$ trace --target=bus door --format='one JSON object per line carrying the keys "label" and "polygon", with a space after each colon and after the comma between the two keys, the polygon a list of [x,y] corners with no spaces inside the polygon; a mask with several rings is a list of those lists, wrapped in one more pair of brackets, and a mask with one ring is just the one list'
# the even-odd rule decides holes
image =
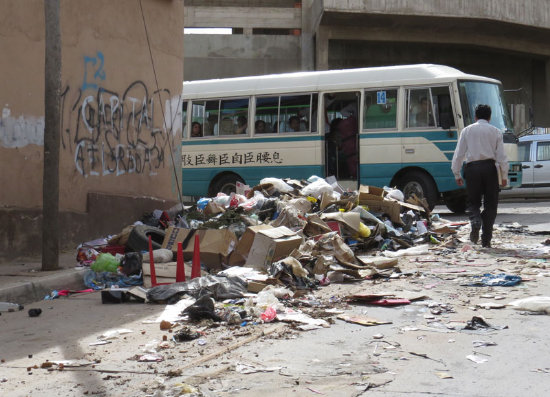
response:
{"label": "bus door", "polygon": [[359,120],[359,103],[361,95],[360,91],[353,91],[349,92],[343,92],[325,93],[323,96],[323,104],[325,115],[325,176],[335,176],[339,182],[344,182],[343,186],[356,189],[357,185],[359,165],[359,146],[358,142]]}

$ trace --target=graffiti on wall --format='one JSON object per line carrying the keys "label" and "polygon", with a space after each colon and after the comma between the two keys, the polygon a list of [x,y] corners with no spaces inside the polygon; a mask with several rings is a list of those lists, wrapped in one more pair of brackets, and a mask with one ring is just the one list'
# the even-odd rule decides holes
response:
{"label": "graffiti on wall", "polygon": [[104,67],[104,56],[100,51],[93,57],[85,56],[82,84],[75,89],[68,85],[62,92],[63,125],[61,140],[62,148],[72,153],[76,170],[84,176],[120,175],[133,173],[155,175],[158,170],[169,165],[170,159],[170,150],[177,150],[181,131],[181,104],[179,95],[174,96],[168,89],[151,89],[142,80],[134,81],[121,91],[112,90],[105,86],[106,74]]}

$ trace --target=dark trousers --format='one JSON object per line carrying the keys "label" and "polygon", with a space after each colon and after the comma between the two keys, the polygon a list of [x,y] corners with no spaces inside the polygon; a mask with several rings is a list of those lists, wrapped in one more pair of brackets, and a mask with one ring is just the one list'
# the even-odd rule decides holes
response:
{"label": "dark trousers", "polygon": [[[491,241],[494,222],[497,214],[499,187],[498,175],[494,160],[484,160],[467,163],[464,170],[464,177],[466,181],[466,187],[469,203],[469,215],[471,223],[481,223],[482,229],[482,243],[490,243]],[[483,199],[483,211],[480,211],[482,203]]]}

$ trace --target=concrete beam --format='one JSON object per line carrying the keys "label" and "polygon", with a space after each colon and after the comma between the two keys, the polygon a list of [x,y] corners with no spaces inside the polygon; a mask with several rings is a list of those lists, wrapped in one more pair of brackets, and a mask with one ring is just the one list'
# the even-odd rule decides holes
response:
{"label": "concrete beam", "polygon": [[550,57],[550,48],[547,44],[525,38],[519,38],[508,34],[505,41],[501,36],[491,33],[478,30],[469,32],[462,30],[447,30],[442,33],[434,34],[434,31],[426,29],[422,27],[415,27],[407,26],[402,29],[377,27],[343,26],[324,27],[328,39],[355,40],[362,40],[386,42],[409,42],[455,44],[472,45],[515,52],[533,54],[546,57]]}
{"label": "concrete beam", "polygon": [[530,0],[526,1],[510,0],[467,0],[455,1],[425,0],[421,1],[415,0],[323,0],[324,12],[379,14],[388,15],[388,14],[418,16],[449,17],[483,19],[506,22],[539,28],[550,29],[550,8],[547,0]]}
{"label": "concrete beam", "polygon": [[207,28],[269,28],[292,29],[301,29],[302,25],[302,12],[300,8],[251,7],[227,7],[185,6],[184,11],[184,23],[185,27]]}

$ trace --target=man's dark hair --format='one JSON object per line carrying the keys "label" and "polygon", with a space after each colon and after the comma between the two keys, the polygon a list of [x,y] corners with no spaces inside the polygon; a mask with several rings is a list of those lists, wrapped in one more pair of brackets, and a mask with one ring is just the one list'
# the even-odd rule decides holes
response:
{"label": "man's dark hair", "polygon": [[485,104],[480,104],[476,106],[475,111],[475,115],[477,119],[483,119],[488,121],[491,117],[492,111],[490,106]]}

